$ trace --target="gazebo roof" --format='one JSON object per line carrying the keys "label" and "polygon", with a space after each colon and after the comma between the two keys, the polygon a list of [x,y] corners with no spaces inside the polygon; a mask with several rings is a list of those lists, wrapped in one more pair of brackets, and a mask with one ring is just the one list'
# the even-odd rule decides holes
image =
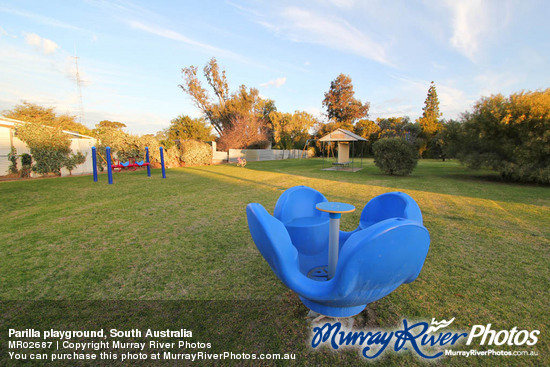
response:
{"label": "gazebo roof", "polygon": [[333,142],[344,142],[363,141],[367,141],[366,139],[349,131],[344,129],[339,128],[334,131],[326,135],[319,139],[320,141]]}

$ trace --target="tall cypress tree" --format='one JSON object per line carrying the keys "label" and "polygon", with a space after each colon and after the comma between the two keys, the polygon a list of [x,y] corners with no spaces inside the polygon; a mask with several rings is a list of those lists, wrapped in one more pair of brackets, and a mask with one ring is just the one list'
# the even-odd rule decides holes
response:
{"label": "tall cypress tree", "polygon": [[434,146],[435,136],[443,129],[443,125],[439,120],[442,114],[440,113],[439,104],[435,83],[432,81],[430,85],[423,109],[422,117],[416,120],[421,128],[421,143],[419,148],[419,152],[422,157],[439,157],[441,153],[438,153],[435,145]]}
{"label": "tall cypress tree", "polygon": [[432,81],[426,98],[422,116],[418,121],[422,129],[426,136],[430,137],[434,135],[441,129],[442,125],[439,120],[442,114],[440,113],[439,106],[439,102],[436,89],[435,83]]}

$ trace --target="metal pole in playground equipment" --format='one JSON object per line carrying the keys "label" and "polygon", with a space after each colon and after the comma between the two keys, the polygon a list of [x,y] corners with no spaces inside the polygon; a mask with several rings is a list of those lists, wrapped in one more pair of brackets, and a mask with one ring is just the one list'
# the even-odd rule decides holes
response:
{"label": "metal pole in playground equipment", "polygon": [[146,163],[148,164],[147,167],[147,173],[150,178],[151,176],[151,171],[149,163],[150,163],[149,156],[149,151],[148,147],[145,147],[146,153]]}
{"label": "metal pole in playground equipment", "polygon": [[111,149],[110,147],[106,147],[106,155],[108,174],[108,182],[109,184],[113,184],[112,168],[111,163]]}
{"label": "metal pole in playground equipment", "polygon": [[162,175],[165,180],[166,177],[165,169],[164,158],[163,147],[160,147],[161,167],[162,165]]}
{"label": "metal pole in playground equipment", "polygon": [[93,178],[94,182],[96,182],[98,181],[97,164],[97,158],[96,147],[92,147],[92,155],[93,173]]}

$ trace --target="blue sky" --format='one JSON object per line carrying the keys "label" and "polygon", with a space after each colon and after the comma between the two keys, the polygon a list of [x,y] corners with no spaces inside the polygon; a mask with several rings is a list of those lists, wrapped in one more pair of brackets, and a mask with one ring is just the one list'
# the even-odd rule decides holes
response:
{"label": "blue sky", "polygon": [[214,56],[226,71],[232,92],[241,84],[259,89],[262,96],[275,100],[278,110],[284,112],[304,110],[319,116],[324,113],[322,100],[331,83],[341,72],[352,77],[357,99],[370,102],[369,117],[409,116],[414,120],[420,116],[430,82],[435,81],[444,119],[456,118],[482,96],[500,93],[507,95],[523,90],[536,90],[550,88],[550,2],[542,0],[472,0],[380,1],[376,0],[242,1],[151,1],[117,0],[51,1],[0,1],[0,110],[10,109],[23,100],[55,108],[60,113],[78,114],[79,102],[74,60],[75,50],[78,57],[84,113],[83,123],[90,127],[104,119],[126,122],[129,132],[141,134],[156,132],[168,126],[171,119],[183,113],[197,118],[201,114],[178,86],[182,81],[181,68],[195,65],[201,69]]}

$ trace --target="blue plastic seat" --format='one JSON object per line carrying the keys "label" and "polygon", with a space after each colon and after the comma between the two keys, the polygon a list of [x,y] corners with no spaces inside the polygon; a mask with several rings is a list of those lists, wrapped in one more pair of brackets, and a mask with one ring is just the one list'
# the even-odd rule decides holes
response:
{"label": "blue plastic seat", "polygon": [[286,190],[279,198],[274,209],[274,216],[284,224],[290,236],[291,241],[299,252],[304,255],[311,256],[320,256],[327,248],[329,232],[329,214],[316,209],[316,204],[328,201],[321,193],[316,190],[306,186],[296,186]]}
{"label": "blue plastic seat", "polygon": [[408,219],[423,224],[423,218],[419,206],[412,197],[405,193],[401,192],[389,192],[377,196],[373,198],[366,204],[361,213],[359,225],[355,230],[348,232],[340,231],[340,243],[341,245],[354,233],[360,230],[365,229],[372,225],[384,220],[394,218],[399,218]]}
{"label": "blue plastic seat", "polygon": [[404,218],[423,223],[422,215],[419,207],[413,198],[407,194],[402,192],[389,192],[375,197],[368,202],[363,209],[361,214],[359,226],[362,230],[380,221],[391,218]]}
{"label": "blue plastic seat", "polygon": [[[369,304],[387,295],[404,283],[410,283],[418,277],[428,252],[430,240],[428,231],[419,222],[401,218],[384,220],[352,234],[341,249],[335,276],[329,280],[312,279],[307,276],[310,272],[302,269],[300,262],[302,255],[293,244],[288,232],[282,222],[268,213],[261,204],[251,203],[246,208],[249,229],[255,244],[275,274],[285,285],[298,294],[302,302],[310,309],[321,314],[333,317],[346,317],[358,314]],[[326,266],[326,261],[318,264]]]}

